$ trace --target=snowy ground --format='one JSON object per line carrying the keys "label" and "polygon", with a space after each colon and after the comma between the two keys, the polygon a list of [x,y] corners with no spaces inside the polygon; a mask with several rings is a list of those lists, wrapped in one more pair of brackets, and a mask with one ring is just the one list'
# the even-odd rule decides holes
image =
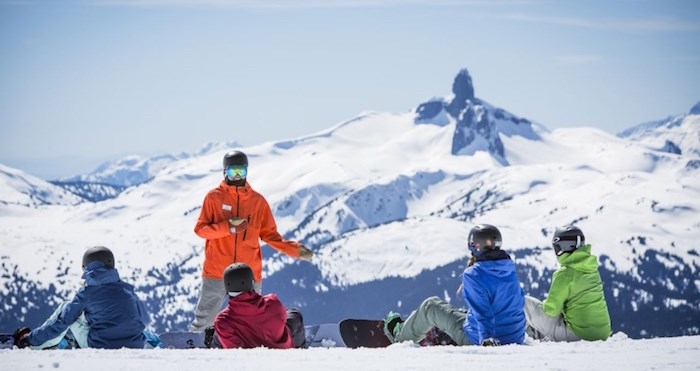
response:
{"label": "snowy ground", "polygon": [[69,370],[181,370],[186,371],[209,370],[285,370],[418,370],[422,371],[464,369],[475,370],[490,368],[496,370],[549,370],[553,369],[596,370],[700,370],[700,336],[633,340],[619,332],[606,342],[548,343],[535,342],[527,346],[506,346],[491,348],[473,346],[459,347],[445,346],[420,348],[408,343],[396,344],[384,349],[319,348],[286,350],[257,349],[241,350],[170,350],[166,349],[146,350],[99,350],[93,349],[56,351],[0,350],[2,370],[60,369]]}

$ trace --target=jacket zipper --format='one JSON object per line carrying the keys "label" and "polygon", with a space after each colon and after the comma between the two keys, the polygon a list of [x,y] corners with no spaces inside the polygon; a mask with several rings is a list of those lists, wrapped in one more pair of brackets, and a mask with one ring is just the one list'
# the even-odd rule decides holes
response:
{"label": "jacket zipper", "polygon": [[[236,215],[237,219],[239,217],[240,207],[240,198],[238,190],[238,187],[236,187],[236,199],[237,197],[236,204]],[[237,261],[237,238],[238,234],[236,233],[234,237],[234,258],[233,262],[236,263]]]}

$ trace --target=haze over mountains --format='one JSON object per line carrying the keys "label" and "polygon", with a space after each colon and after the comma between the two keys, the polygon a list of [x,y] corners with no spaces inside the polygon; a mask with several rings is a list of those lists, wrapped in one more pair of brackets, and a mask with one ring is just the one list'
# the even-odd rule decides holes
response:
{"label": "haze over mountains", "polygon": [[126,159],[102,166],[94,173],[50,183],[0,164],[0,262],[0,287],[3,297],[0,324],[11,329],[21,322],[36,326],[79,284],[81,256],[86,247],[99,244],[113,248],[122,278],[134,285],[148,304],[156,330],[184,329],[191,320],[198,290],[203,243],[192,231],[205,194],[222,180],[221,159],[229,148],[241,149],[250,156],[249,182],[269,200],[281,233],[312,248],[317,253],[312,263],[294,261],[265,247],[265,292],[277,292],[287,306],[299,306],[308,323],[334,322],[348,316],[380,318],[390,309],[407,314],[427,296],[437,295],[462,305],[455,292],[468,255],[465,240],[471,226],[487,222],[501,228],[505,248],[514,258],[526,293],[544,298],[557,263],[549,244],[554,226],[573,223],[581,227],[599,259],[614,330],[638,337],[700,333],[700,281],[696,279],[700,255],[700,109],[698,104],[687,113],[628,129],[617,136],[592,128],[549,129],[477,98],[469,73],[464,69],[456,75],[450,96],[431,99],[403,114],[369,112],[327,130],[303,137],[240,148],[234,143],[211,144],[194,153]]}

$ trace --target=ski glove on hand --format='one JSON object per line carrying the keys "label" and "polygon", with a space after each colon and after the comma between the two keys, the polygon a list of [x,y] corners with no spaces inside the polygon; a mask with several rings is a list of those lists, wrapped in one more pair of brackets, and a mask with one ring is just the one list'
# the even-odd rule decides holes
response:
{"label": "ski glove on hand", "polygon": [[482,340],[481,343],[482,346],[499,346],[501,345],[499,340],[494,338],[489,338]]}
{"label": "ski glove on hand", "polygon": [[29,339],[29,334],[31,331],[30,329],[26,327],[21,327],[23,328],[19,328],[15,331],[13,335],[14,339],[14,345],[15,345],[19,348],[25,348],[29,346],[30,346]]}
{"label": "ski glove on hand", "polygon": [[298,249],[299,253],[301,259],[308,261],[312,261],[311,260],[313,256],[313,251],[302,245],[300,245]]}
{"label": "ski glove on hand", "polygon": [[241,218],[234,218],[228,220],[229,224],[230,232],[232,234],[240,233],[246,230],[248,226],[248,222],[247,219]]}

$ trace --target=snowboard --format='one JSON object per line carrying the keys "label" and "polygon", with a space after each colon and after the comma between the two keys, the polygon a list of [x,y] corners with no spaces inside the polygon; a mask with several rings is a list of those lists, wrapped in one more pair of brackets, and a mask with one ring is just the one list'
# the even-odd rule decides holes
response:
{"label": "snowboard", "polygon": [[170,349],[185,349],[206,348],[204,341],[205,336],[204,332],[166,332],[159,335],[163,348]]}
{"label": "snowboard", "polygon": [[305,326],[306,342],[307,347],[345,347],[345,344],[339,330],[339,327],[337,323],[332,323],[328,324],[310,325]]}
{"label": "snowboard", "polygon": [[[347,347],[354,348],[363,347],[374,348],[386,347],[392,343],[383,332],[384,320],[347,319],[340,322],[340,333]],[[458,344],[446,333],[436,327],[432,327],[418,343],[421,346],[452,345]]]}
{"label": "snowboard", "polygon": [[12,349],[14,345],[14,337],[13,333],[0,333],[0,349]]}
{"label": "snowboard", "polygon": [[379,348],[389,346],[391,342],[383,332],[384,320],[353,319],[344,319],[339,324],[339,328],[342,339],[347,347],[352,348],[364,347],[369,348]]}

